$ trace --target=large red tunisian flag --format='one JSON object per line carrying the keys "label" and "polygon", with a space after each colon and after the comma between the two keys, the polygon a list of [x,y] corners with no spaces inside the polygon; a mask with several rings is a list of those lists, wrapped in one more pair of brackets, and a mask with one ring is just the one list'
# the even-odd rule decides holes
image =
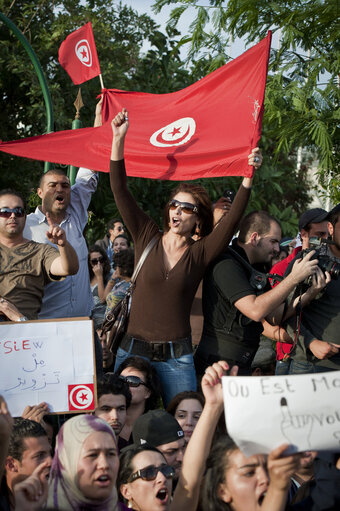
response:
{"label": "large red tunisian flag", "polygon": [[58,57],[61,65],[69,75],[75,85],[80,84],[101,74],[92,28],[91,21],[69,35],[62,43],[59,49]]}
{"label": "large red tunisian flag", "polygon": [[267,37],[239,57],[190,86],[177,92],[159,95],[103,89],[103,126],[66,131],[0,144],[0,150],[29,158],[89,168],[109,172],[110,147],[112,140],[111,120],[122,107],[128,108],[130,125],[126,140],[125,153],[127,173],[132,176],[172,180],[189,180],[197,178],[231,175],[251,176],[254,168],[247,166],[247,156],[257,144],[261,133],[266,78],[271,36],[270,32]]}

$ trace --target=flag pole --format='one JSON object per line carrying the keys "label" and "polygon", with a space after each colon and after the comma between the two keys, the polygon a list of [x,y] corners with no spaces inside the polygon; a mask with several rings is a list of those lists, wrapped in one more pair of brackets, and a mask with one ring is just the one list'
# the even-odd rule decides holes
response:
{"label": "flag pole", "polygon": [[103,79],[102,78],[102,74],[99,74],[99,77],[101,85],[101,89],[104,89]]}

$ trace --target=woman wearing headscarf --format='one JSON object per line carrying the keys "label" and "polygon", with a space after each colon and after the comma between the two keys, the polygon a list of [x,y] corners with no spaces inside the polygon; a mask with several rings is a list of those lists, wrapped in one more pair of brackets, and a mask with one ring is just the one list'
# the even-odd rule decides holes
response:
{"label": "woman wearing headscarf", "polygon": [[116,479],[119,466],[118,452],[114,432],[106,422],[94,416],[88,415],[79,415],[66,421],[58,435],[55,453],[50,474],[47,507],[60,511],[119,511],[126,508],[117,503]]}

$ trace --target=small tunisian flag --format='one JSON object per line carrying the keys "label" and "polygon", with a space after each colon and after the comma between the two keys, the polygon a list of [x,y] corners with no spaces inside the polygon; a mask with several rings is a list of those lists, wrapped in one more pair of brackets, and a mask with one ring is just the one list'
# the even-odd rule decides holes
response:
{"label": "small tunisian flag", "polygon": [[264,97],[271,37],[270,32],[267,37],[239,57],[183,90],[167,94],[153,94],[103,89],[103,126],[66,131],[0,144],[0,150],[29,158],[77,166],[108,172],[112,138],[111,119],[124,107],[128,108],[130,125],[125,146],[126,173],[131,176],[170,180],[190,180],[198,178],[232,175],[237,176],[251,176],[254,168],[247,165],[247,156],[257,144],[260,138],[264,105]]}
{"label": "small tunisian flag", "polygon": [[69,75],[75,85],[77,85],[89,80],[101,74],[92,28],[91,21],[82,27],[68,35],[59,48],[59,61],[61,65]]}

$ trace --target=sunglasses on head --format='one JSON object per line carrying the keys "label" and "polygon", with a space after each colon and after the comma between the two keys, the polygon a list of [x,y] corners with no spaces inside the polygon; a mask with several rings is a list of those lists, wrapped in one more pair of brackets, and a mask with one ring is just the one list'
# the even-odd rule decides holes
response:
{"label": "sunglasses on head", "polygon": [[97,265],[99,263],[104,263],[104,261],[105,261],[103,257],[98,257],[100,258],[94,258],[90,260],[92,261],[90,261],[92,265]]}
{"label": "sunglasses on head", "polygon": [[169,202],[169,209],[172,210],[176,209],[180,207],[182,211],[188,214],[198,213],[198,208],[196,205],[189,203],[179,201],[174,199]]}
{"label": "sunglasses on head", "polygon": [[175,476],[175,471],[172,466],[165,464],[161,464],[163,465],[157,466],[152,465],[142,469],[138,470],[130,476],[127,482],[132,482],[139,478],[140,478],[146,481],[150,481],[156,478],[158,472],[160,472],[167,478],[171,478]]}
{"label": "sunglasses on head", "polygon": [[143,385],[147,387],[146,383],[144,382],[137,376],[129,375],[131,376],[124,376],[120,375],[119,378],[132,387],[137,387],[141,385]]}
{"label": "sunglasses on head", "polygon": [[11,216],[13,212],[16,217],[22,217],[25,215],[25,211],[24,208],[20,207],[13,208],[13,209],[7,207],[4,207],[0,208],[0,217],[7,218],[7,219],[11,217]]}

